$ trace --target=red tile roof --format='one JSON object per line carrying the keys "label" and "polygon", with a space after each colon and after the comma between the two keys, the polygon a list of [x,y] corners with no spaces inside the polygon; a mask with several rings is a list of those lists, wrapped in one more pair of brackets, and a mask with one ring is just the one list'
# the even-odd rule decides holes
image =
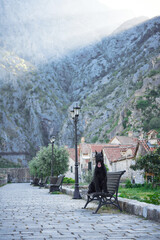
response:
{"label": "red tile roof", "polygon": [[[128,158],[134,158],[136,153],[137,147],[138,146],[132,145],[113,145],[111,144],[109,145],[103,149],[105,154],[106,154],[107,157],[110,162],[114,162]],[[132,154],[128,156],[126,156],[122,155],[122,152],[127,152],[127,150],[128,150],[130,149],[132,150]]]}
{"label": "red tile roof", "polygon": [[156,146],[149,144],[148,140],[144,139],[143,140],[139,140],[139,143],[143,146],[146,151],[146,152],[150,152],[155,150],[156,148],[160,146],[160,139],[157,139],[157,145],[159,146]]}
{"label": "red tile roof", "polygon": [[138,139],[134,137],[122,136],[116,136],[113,138],[111,139],[109,143],[111,143],[112,142],[114,138],[117,138],[121,145],[122,143],[123,145],[126,144],[137,144],[138,143]]}
{"label": "red tile roof", "polygon": [[80,150],[83,154],[90,154],[96,152],[94,151],[101,152],[101,149],[102,151],[104,147],[108,145],[106,144],[92,144],[83,143],[79,144],[79,148]]}
{"label": "red tile roof", "polygon": [[101,152],[101,149],[102,151],[104,147],[108,145],[106,144],[90,144],[90,146],[93,154],[95,151],[100,152]]}
{"label": "red tile roof", "polygon": [[155,130],[151,130],[146,134],[148,135],[154,132],[154,133],[158,134],[159,133]]}

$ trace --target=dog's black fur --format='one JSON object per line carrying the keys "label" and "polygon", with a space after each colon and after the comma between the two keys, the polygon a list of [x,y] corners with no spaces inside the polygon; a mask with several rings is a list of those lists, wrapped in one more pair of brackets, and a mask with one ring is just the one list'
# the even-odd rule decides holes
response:
{"label": "dog's black fur", "polygon": [[[95,192],[106,192],[107,194],[107,172],[106,168],[104,164],[103,156],[103,152],[97,153],[97,150],[95,153],[96,164],[94,172],[94,176],[92,181],[89,186],[88,193],[89,194]],[[101,165],[101,167],[98,167],[98,163],[102,164]]]}

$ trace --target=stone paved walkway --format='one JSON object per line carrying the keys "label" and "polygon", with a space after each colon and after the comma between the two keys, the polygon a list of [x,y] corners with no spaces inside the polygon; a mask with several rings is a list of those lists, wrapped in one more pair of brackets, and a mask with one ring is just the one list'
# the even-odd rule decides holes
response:
{"label": "stone paved walkway", "polygon": [[[160,227],[159,223],[147,220],[120,212],[116,210],[94,215],[91,208],[90,209],[80,209],[85,205],[85,200],[74,200],[69,196],[64,194],[52,195],[48,193],[48,189],[39,189],[38,187],[34,187],[29,184],[9,184],[0,188],[0,240],[19,240],[24,239],[31,240],[65,239],[63,240],[82,239],[97,240],[110,239],[114,240],[118,239],[149,240],[147,239],[153,240],[160,239]],[[94,202],[91,206],[91,207],[95,207]]]}

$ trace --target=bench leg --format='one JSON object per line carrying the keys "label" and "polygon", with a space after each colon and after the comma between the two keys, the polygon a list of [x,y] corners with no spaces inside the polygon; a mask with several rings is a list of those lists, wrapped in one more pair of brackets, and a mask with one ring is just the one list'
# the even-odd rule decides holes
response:
{"label": "bench leg", "polygon": [[110,198],[110,204],[114,205],[115,206],[122,212],[122,210],[120,206],[117,198],[115,198],[113,202]]}
{"label": "bench leg", "polygon": [[90,201],[89,202],[90,198],[91,197],[87,196],[87,201],[84,207],[82,208],[85,209],[88,204]]}
{"label": "bench leg", "polygon": [[92,213],[95,214],[96,214],[102,205],[101,206],[102,199],[100,197],[98,206],[95,212]]}
{"label": "bench leg", "polygon": [[119,204],[118,199],[117,201],[117,205],[118,209],[122,212],[122,210]]}

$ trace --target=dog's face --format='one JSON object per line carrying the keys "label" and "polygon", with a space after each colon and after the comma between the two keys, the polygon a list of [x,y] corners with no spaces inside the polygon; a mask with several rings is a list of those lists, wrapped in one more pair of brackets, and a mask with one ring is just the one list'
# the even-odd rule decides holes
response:
{"label": "dog's face", "polygon": [[95,153],[96,165],[99,169],[100,168],[104,165],[103,156],[103,152],[102,151],[99,153],[98,154],[96,150]]}

